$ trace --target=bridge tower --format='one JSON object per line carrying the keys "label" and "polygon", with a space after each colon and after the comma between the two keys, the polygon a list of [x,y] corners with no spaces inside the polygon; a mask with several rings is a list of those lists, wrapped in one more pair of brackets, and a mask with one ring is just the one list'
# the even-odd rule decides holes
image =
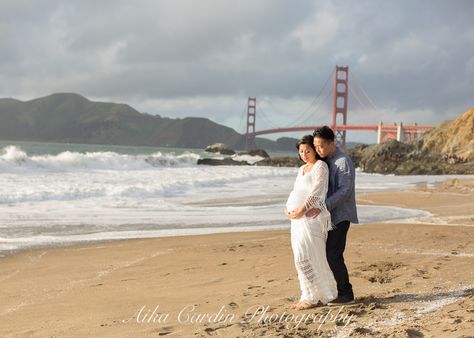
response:
{"label": "bridge tower", "polygon": [[256,111],[256,98],[249,97],[248,99],[247,114],[247,119],[246,138],[246,142],[245,147],[246,151],[253,150],[251,149],[256,149],[255,138],[255,133]]}
{"label": "bridge tower", "polygon": [[346,130],[339,130],[338,125],[347,126],[348,95],[349,89],[348,85],[348,81],[349,67],[347,66],[344,67],[336,66],[334,78],[333,110],[332,119],[332,128],[335,134],[335,141],[338,146],[345,148],[346,144]]}

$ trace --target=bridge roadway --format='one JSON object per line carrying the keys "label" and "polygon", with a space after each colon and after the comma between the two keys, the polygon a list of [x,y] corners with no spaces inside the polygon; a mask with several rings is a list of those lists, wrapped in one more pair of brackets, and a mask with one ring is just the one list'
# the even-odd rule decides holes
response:
{"label": "bridge roadway", "polygon": [[[383,133],[390,133],[397,132],[398,125],[394,124],[395,125],[338,125],[332,130],[344,131],[348,131],[352,130],[357,131],[371,131],[378,132],[380,126]],[[276,133],[292,132],[297,131],[303,131],[314,130],[322,126],[303,126],[301,127],[277,128],[264,130],[260,130],[253,133],[255,136],[260,135]],[[423,132],[429,129],[433,128],[433,126],[423,125],[402,125],[402,128],[405,132],[414,133],[418,131]]]}

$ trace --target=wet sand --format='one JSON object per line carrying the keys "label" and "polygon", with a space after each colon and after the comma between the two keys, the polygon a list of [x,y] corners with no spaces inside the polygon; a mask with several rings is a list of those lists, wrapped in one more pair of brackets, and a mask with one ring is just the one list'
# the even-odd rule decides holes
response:
{"label": "wet sand", "polygon": [[0,259],[0,337],[136,337],[159,336],[182,337],[251,337],[255,336],[306,337],[318,336],[329,337],[451,337],[472,336],[474,325],[474,202],[474,180],[450,181],[435,188],[420,187],[411,191],[357,195],[358,203],[416,208],[432,212],[432,216],[407,221],[350,226],[345,257],[358,303],[343,307],[324,306],[303,311],[295,311],[288,309],[299,297],[299,287],[291,251],[289,230],[220,234],[132,240],[26,251]]}

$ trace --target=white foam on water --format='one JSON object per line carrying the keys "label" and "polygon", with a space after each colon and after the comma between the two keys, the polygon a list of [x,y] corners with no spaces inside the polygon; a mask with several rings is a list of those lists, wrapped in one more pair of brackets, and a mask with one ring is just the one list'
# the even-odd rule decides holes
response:
{"label": "white foam on water", "polygon": [[285,230],[289,229],[289,225],[281,224],[279,225],[243,226],[227,227],[205,227],[193,228],[153,230],[127,231],[106,231],[98,233],[94,233],[78,235],[62,236],[49,236],[41,235],[28,237],[14,238],[0,238],[0,249],[7,251],[18,249],[33,248],[71,244],[124,239],[152,238],[161,237],[200,235],[219,233],[240,232],[265,231],[270,230]]}
{"label": "white foam on water", "polygon": [[388,222],[401,221],[408,218],[412,219],[420,217],[425,217],[433,215],[426,211],[415,209],[411,209],[387,206],[360,205],[357,207],[359,216],[359,220],[361,224],[367,223]]}
{"label": "white foam on water", "polygon": [[6,146],[0,152],[0,170],[4,171],[17,172],[56,171],[61,171],[59,172],[89,169],[120,170],[129,170],[146,169],[152,167],[171,167],[195,165],[200,156],[190,152],[178,155],[171,153],[166,153],[158,152],[151,154],[136,155],[120,154],[112,152],[88,152],[84,153],[67,151],[54,155],[42,155],[30,156],[20,148],[15,146]]}
{"label": "white foam on water", "polygon": [[250,164],[253,164],[264,159],[264,157],[258,156],[244,155],[240,155],[236,154],[231,157],[236,161],[244,161]]}
{"label": "white foam on water", "polygon": [[[66,151],[53,155],[30,155],[17,146],[7,146],[0,151],[0,252],[21,248],[32,244],[65,243],[79,239],[90,240],[129,238],[163,234],[185,229],[210,229],[214,232],[223,227],[227,230],[269,228],[290,223],[282,212],[286,199],[293,186],[298,168],[287,168],[256,166],[198,166],[196,162],[200,155],[189,151],[180,154],[161,152],[149,154],[120,154],[113,152],[80,152]],[[423,182],[440,182],[451,176],[391,176],[357,173],[356,188],[357,192],[394,190],[411,188]],[[360,222],[367,223],[388,220],[425,217],[429,214],[419,210],[390,207],[359,206]],[[233,158],[256,161],[258,156],[237,155]],[[213,199],[222,202],[213,204]]]}
{"label": "white foam on water", "polygon": [[[466,214],[467,215],[449,216],[438,216],[428,215],[427,217],[423,217],[407,218],[399,221],[401,223],[410,223],[419,224],[434,225],[453,226],[474,227],[474,215]],[[466,223],[452,223],[458,221],[464,221],[468,219],[470,220]]]}

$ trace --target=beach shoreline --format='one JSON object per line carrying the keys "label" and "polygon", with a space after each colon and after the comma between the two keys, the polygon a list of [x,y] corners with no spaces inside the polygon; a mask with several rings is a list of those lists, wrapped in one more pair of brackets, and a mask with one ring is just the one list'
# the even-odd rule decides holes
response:
{"label": "beach shoreline", "polygon": [[472,307],[474,303],[472,265],[474,257],[474,207],[469,202],[474,195],[473,180],[449,180],[437,187],[420,187],[409,191],[357,194],[358,203],[404,207],[410,206],[430,212],[434,215],[413,221],[352,225],[348,237],[346,260],[358,303],[341,309],[322,307],[300,312],[290,311],[289,307],[299,296],[299,287],[293,263],[288,230],[279,230],[120,240],[76,244],[60,247],[27,250],[0,258],[2,303],[0,307],[0,336],[79,336],[124,337],[157,335],[206,337],[210,335],[233,337],[250,337],[256,335],[283,336],[287,334],[335,336],[366,336],[424,334],[439,336],[468,334],[472,325]]}

